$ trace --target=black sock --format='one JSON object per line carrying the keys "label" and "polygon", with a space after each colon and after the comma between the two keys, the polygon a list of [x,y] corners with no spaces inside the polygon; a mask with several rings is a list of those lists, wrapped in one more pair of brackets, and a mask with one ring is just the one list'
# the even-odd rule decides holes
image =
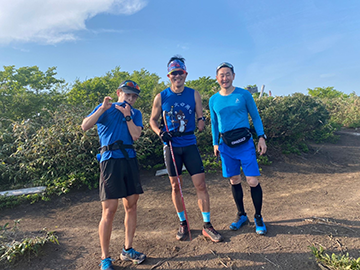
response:
{"label": "black sock", "polygon": [[261,216],[262,203],[263,197],[262,189],[259,182],[259,184],[255,187],[251,187],[251,195],[255,209],[255,214]]}
{"label": "black sock", "polygon": [[208,228],[212,227],[212,224],[209,222],[204,222],[203,228],[204,226],[204,228]]}
{"label": "black sock", "polygon": [[124,246],[124,250],[127,251],[131,250],[133,248],[131,247],[127,249],[126,250]]}
{"label": "black sock", "polygon": [[183,221],[181,221],[180,224],[182,226],[186,226],[187,225],[187,221],[185,220]]}
{"label": "black sock", "polygon": [[233,185],[232,186],[232,192],[234,200],[238,210],[239,215],[246,215],[244,208],[243,199],[243,192],[242,187],[240,182],[239,184]]}

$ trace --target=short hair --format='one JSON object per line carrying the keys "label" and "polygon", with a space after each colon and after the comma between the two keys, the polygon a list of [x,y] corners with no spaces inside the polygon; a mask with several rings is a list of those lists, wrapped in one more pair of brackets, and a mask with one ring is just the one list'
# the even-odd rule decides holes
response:
{"label": "short hair", "polygon": [[177,60],[178,60],[185,64],[185,58],[184,58],[180,55],[176,55],[172,57],[171,58],[167,64],[167,67],[172,61]]}

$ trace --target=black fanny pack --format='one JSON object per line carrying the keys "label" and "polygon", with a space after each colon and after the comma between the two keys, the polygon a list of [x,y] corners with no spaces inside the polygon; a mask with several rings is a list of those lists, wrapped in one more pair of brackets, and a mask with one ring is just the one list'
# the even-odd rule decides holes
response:
{"label": "black fanny pack", "polygon": [[170,132],[173,137],[179,137],[187,135],[191,135],[194,134],[194,131],[184,132],[179,132],[172,131]]}
{"label": "black fanny pack", "polygon": [[129,156],[126,150],[124,149],[134,149],[133,145],[129,145],[123,144],[123,141],[119,140],[109,145],[105,146],[99,148],[101,156],[105,151],[108,151],[121,150],[121,151],[127,160],[129,160]]}
{"label": "black fanny pack", "polygon": [[224,143],[230,147],[236,147],[248,141],[252,136],[250,130],[247,128],[238,128],[240,129],[235,129],[230,131],[224,132],[226,133],[221,133],[221,137],[222,137]]}

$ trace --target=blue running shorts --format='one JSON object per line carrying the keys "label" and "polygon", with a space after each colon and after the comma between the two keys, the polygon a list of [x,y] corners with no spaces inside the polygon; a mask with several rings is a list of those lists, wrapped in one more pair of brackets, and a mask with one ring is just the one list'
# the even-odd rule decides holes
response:
{"label": "blue running shorts", "polygon": [[227,177],[226,178],[237,175],[240,175],[240,166],[243,171],[245,176],[260,176],[260,173],[258,165],[256,156],[256,152],[254,143],[252,139],[251,139],[245,143],[238,146],[239,147],[232,148],[223,143],[219,144],[219,149],[221,157],[222,163],[222,167],[223,177]]}

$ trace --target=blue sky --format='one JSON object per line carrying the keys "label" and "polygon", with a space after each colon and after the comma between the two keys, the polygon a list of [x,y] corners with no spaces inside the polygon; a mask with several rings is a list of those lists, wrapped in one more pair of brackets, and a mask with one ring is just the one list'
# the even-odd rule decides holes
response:
{"label": "blue sky", "polygon": [[0,0],[0,66],[13,65],[17,68],[25,66],[37,66],[44,71],[49,67],[57,66],[58,78],[62,78],[71,83],[76,79],[84,80],[104,75],[119,65],[123,71],[131,72],[143,68],[167,81],[166,72],[166,65],[171,55],[180,54],[185,58],[188,71],[188,81],[204,76],[215,78],[215,67],[224,60],[234,64],[236,74],[234,85],[242,87],[250,84],[265,85],[265,92],[271,90],[273,95],[287,95],[297,92],[307,93],[307,88],[334,86],[339,91],[360,94],[359,76],[360,72],[360,0],[331,1],[319,0],[288,1],[282,0],[265,1],[249,0],[196,0],[180,1],[158,0],[63,0],[59,1],[41,0]]}

